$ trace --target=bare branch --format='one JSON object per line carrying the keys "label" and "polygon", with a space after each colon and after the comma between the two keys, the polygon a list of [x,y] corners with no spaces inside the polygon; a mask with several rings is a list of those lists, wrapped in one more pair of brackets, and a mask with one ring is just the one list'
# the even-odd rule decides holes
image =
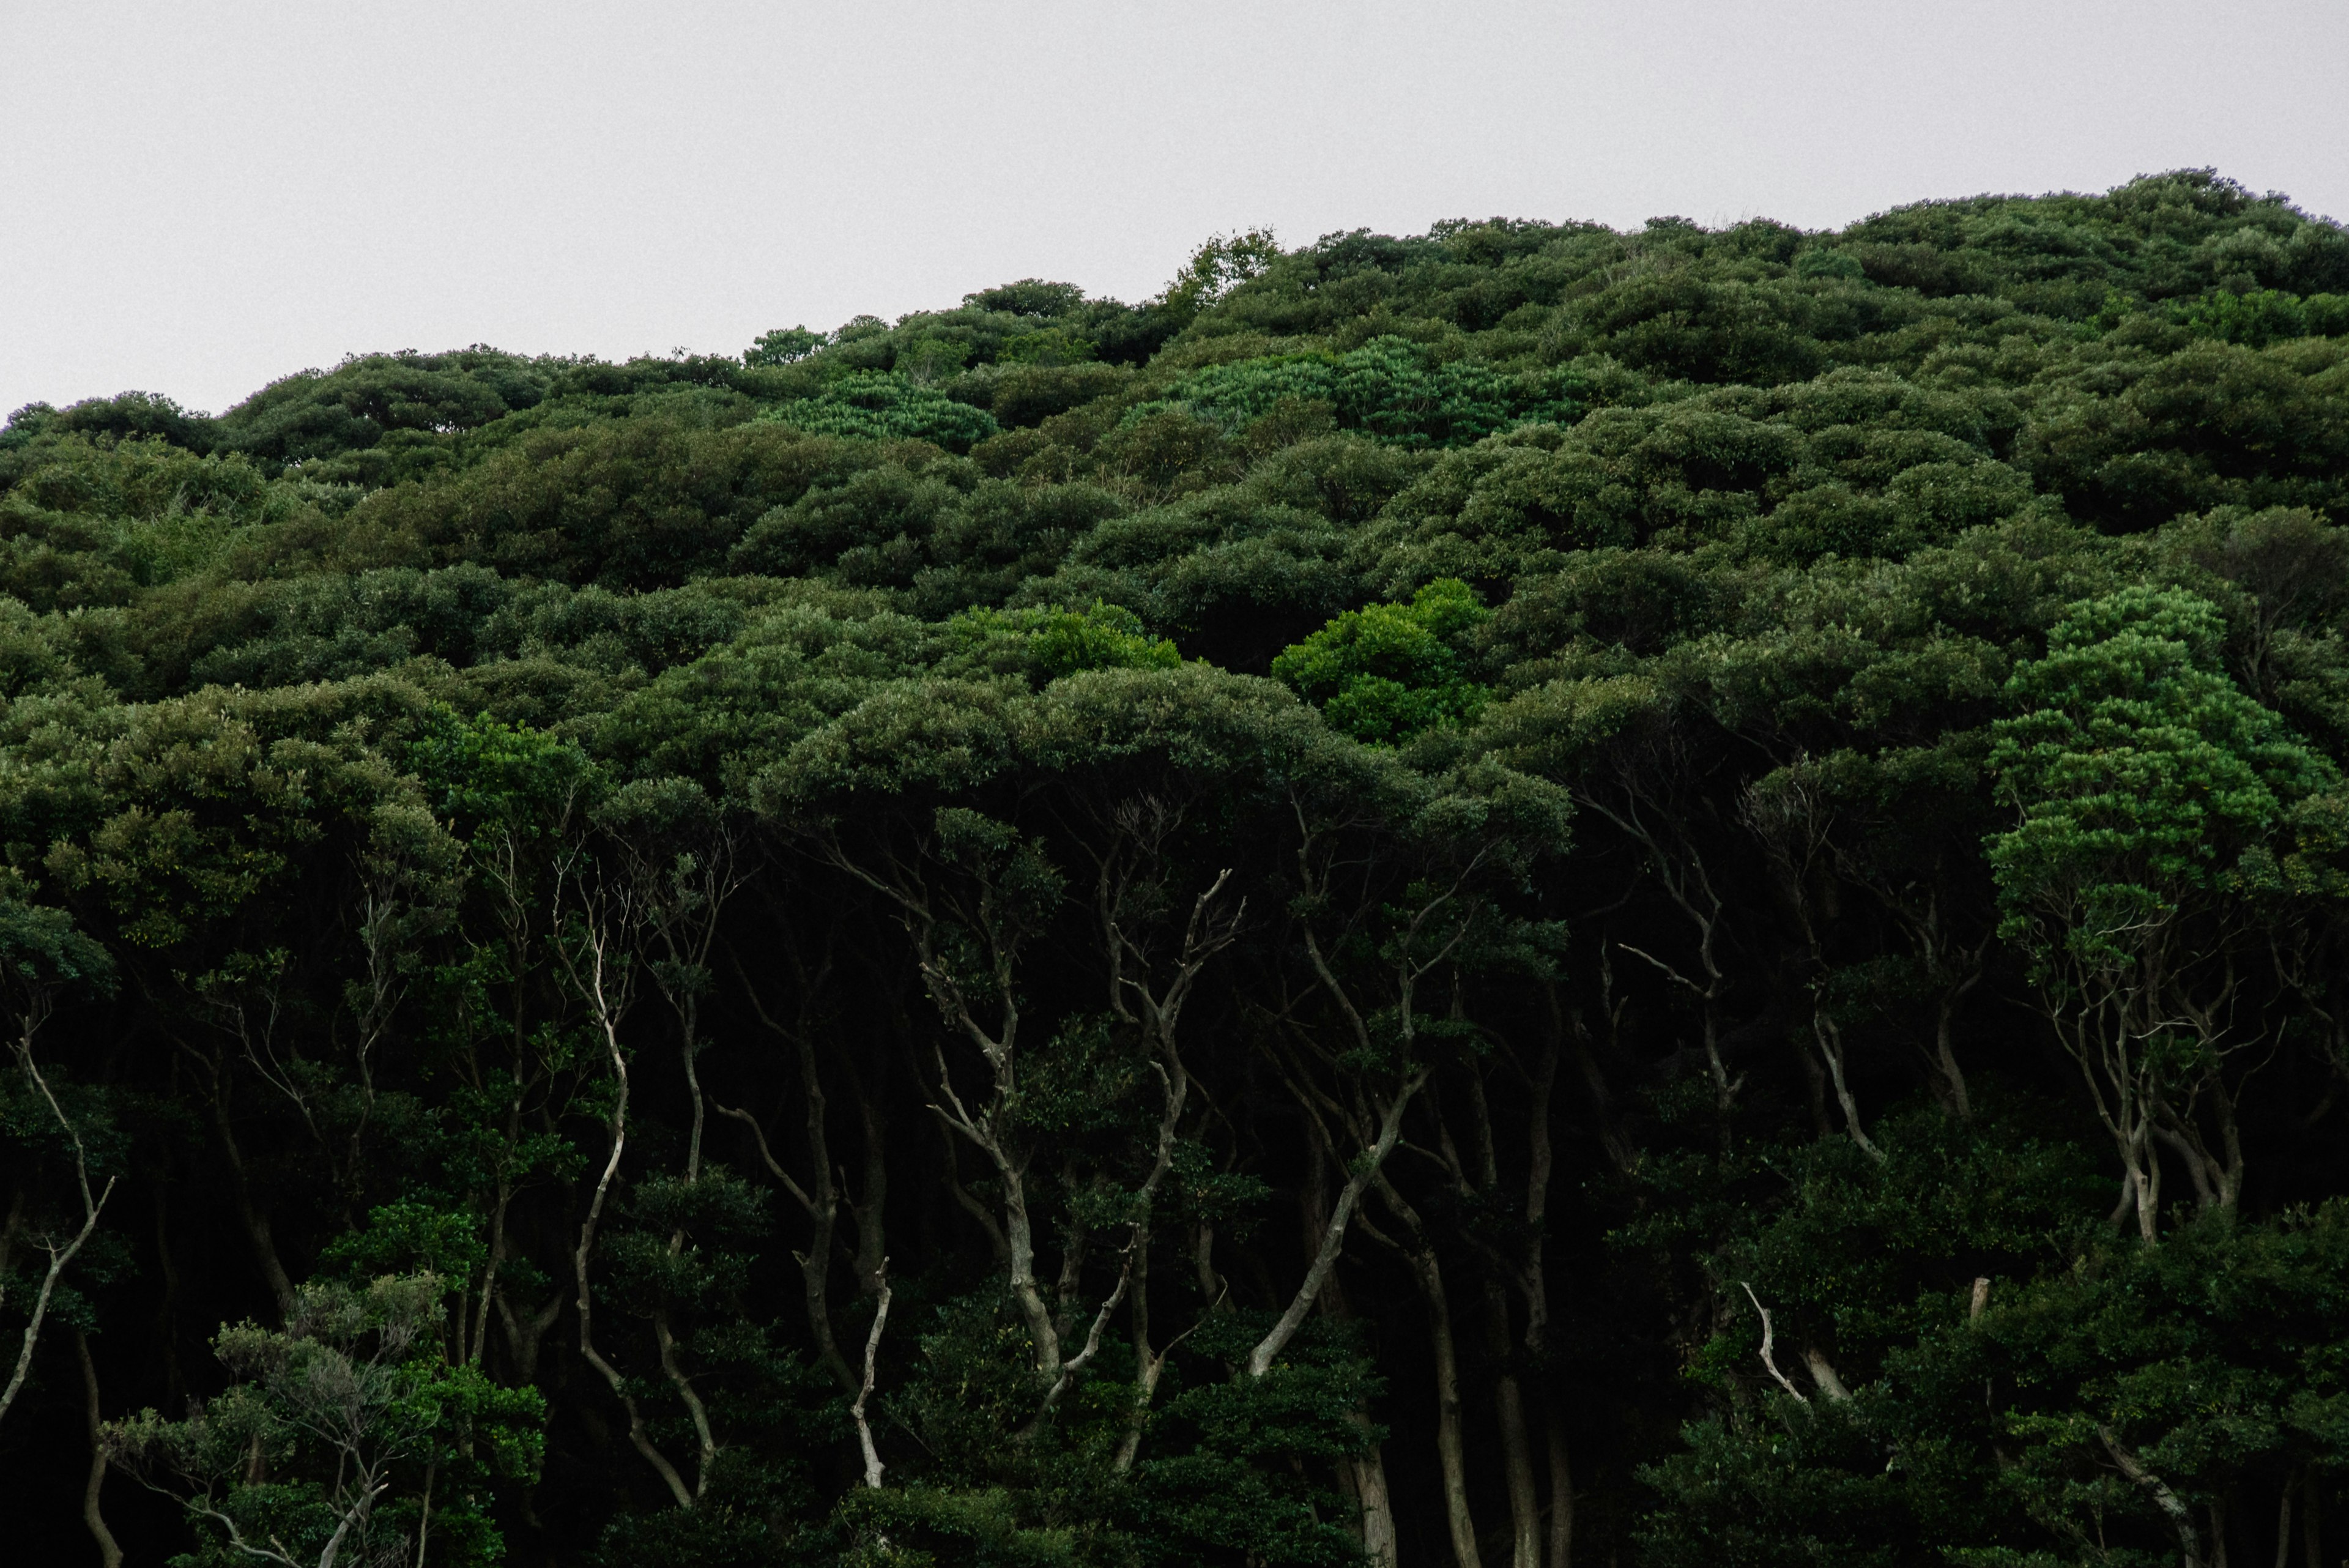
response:
{"label": "bare branch", "polygon": [[88,1151],[80,1131],[65,1112],[33,1056],[33,1036],[49,1011],[45,994],[22,1014],[20,1037],[13,1044],[20,1069],[73,1146],[77,1182],[83,1211],[82,1222],[73,1236],[62,1244],[50,1238],[42,1242],[49,1259],[22,1335],[21,1347],[8,1382],[0,1391],[0,1420],[4,1418],[24,1387],[58,1281],[97,1230],[104,1207],[119,1179],[111,1176],[94,1197],[91,1191]]}
{"label": "bare branch", "polygon": [[1760,1358],[1772,1378],[1787,1393],[1806,1407],[1810,1402],[1780,1370],[1775,1362],[1774,1352],[1775,1334],[1771,1315],[1767,1309],[1763,1307],[1749,1283],[1739,1282],[1760,1317],[1763,1327],[1763,1340],[1759,1354]]}
{"label": "bare branch", "polygon": [[864,1462],[864,1483],[868,1489],[880,1489],[885,1467],[879,1457],[866,1415],[867,1402],[875,1386],[877,1354],[884,1333],[893,1294],[886,1277],[887,1259],[883,1259],[878,1272],[878,1293],[875,1314],[868,1334],[864,1353],[862,1385],[850,1411],[858,1433]]}

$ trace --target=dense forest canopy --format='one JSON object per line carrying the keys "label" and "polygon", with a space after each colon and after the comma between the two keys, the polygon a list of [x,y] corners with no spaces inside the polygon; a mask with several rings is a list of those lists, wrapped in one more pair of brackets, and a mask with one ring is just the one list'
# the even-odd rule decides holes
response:
{"label": "dense forest canopy", "polygon": [[2327,1563],[2349,1544],[2349,232],[2192,171],[2085,195],[1925,202],[1841,230],[1453,221],[1417,237],[1218,238],[1138,306],[1030,279],[898,320],[771,330],[738,358],[533,359],[486,348],[367,355],[286,377],[215,417],[151,394],[17,410],[0,436],[0,1486],[20,1549],[52,1563],[720,1565],[1967,1564]]}

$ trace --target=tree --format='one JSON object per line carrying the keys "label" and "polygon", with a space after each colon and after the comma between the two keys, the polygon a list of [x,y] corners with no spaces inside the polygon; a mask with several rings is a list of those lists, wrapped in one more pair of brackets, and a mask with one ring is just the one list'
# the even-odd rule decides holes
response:
{"label": "tree", "polygon": [[802,325],[787,328],[777,328],[762,334],[742,356],[746,366],[760,367],[789,364],[803,359],[825,344],[825,335],[809,330]]}
{"label": "tree", "polygon": [[1469,638],[1488,615],[1464,583],[1444,577],[1421,588],[1408,605],[1376,605],[1346,613],[1273,660],[1272,674],[1322,708],[1335,727],[1362,742],[1392,744],[1440,724],[1461,725],[1475,720],[1489,692],[1469,678],[1464,668]]}
{"label": "tree", "polygon": [[2031,953],[2045,1012],[2078,1067],[2124,1169],[2127,1201],[2147,1245],[2157,1241],[2161,1175],[2156,1139],[2177,1147],[2206,1206],[2231,1210],[2240,1196],[2245,1158],[2224,1060],[2261,1037],[2240,992],[2253,901],[2276,885],[2274,834],[2288,805],[2330,784],[2334,770],[2229,682],[2220,669],[2220,626],[2214,607],[2181,591],[2131,588],[2074,607],[2051,631],[2047,657],[2018,666],[2008,691],[2023,712],[1999,724],[1991,763],[2021,822],[1986,846],[2006,916],[2003,929]]}
{"label": "tree", "polygon": [[[2329,1562],[2349,1490],[2336,1461],[2333,1208],[2348,1189],[2349,551],[2342,543],[2349,231],[2204,170],[2085,193],[1920,202],[1844,228],[1450,219],[1417,234],[1216,239],[1140,306],[1030,277],[894,317],[768,332],[740,355],[367,354],[283,379],[215,419],[149,394],[21,410],[0,433],[0,952],[16,1044],[0,1081],[3,1496],[19,1556],[230,1559],[477,1561],[720,1568],[1031,1562],[1111,1568],[1663,1563]],[[98,1510],[89,1434],[136,1409],[143,1475],[208,1509]]]}
{"label": "tree", "polygon": [[[57,991],[75,984],[110,990],[114,971],[106,950],[74,929],[65,912],[11,900],[0,904],[0,975],[15,1018],[10,1046],[23,1087],[5,1101],[13,1137],[69,1166],[73,1206],[60,1205],[48,1181],[18,1182],[0,1250],[0,1306],[31,1284],[19,1349],[0,1393],[0,1419],[4,1419],[26,1385],[44,1328],[67,1272],[91,1241],[120,1177],[108,1173],[93,1192],[93,1184],[109,1162],[105,1122],[98,1106],[80,1104],[71,1109],[35,1055],[36,1037],[53,1012]],[[10,1277],[8,1252],[28,1241],[47,1255],[36,1283]]]}
{"label": "tree", "polygon": [[543,1402],[533,1390],[503,1390],[446,1354],[445,1281],[428,1274],[382,1276],[360,1287],[330,1281],[307,1284],[286,1327],[266,1330],[250,1323],[222,1329],[214,1346],[236,1383],[180,1422],[166,1421],[151,1409],[105,1429],[113,1460],[153,1488],[177,1498],[204,1530],[209,1550],[197,1561],[333,1568],[338,1563],[428,1562],[496,1563],[503,1544],[481,1506],[490,1482],[528,1478],[539,1460]]}

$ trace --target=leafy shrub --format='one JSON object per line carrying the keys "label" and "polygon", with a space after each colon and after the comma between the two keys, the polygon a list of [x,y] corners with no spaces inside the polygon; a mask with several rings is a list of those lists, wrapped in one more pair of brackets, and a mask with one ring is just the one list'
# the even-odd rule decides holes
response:
{"label": "leafy shrub", "polygon": [[813,397],[792,400],[780,404],[765,417],[812,434],[869,439],[916,439],[928,441],[956,452],[966,452],[976,442],[998,432],[999,426],[992,414],[954,400],[895,371],[851,371]]}

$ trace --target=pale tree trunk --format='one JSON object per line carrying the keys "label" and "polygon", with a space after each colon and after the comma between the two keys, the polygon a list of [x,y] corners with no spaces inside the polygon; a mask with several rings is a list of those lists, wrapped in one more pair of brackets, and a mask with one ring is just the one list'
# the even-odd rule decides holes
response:
{"label": "pale tree trunk", "polygon": [[2199,1535],[2189,1508],[2160,1478],[2146,1469],[2137,1456],[2123,1445],[2109,1426],[2095,1428],[2109,1456],[2124,1475],[2146,1492],[2169,1521],[2178,1542],[2182,1568],[2202,1568]]}
{"label": "pale tree trunk", "polygon": [[[857,1070],[853,1059],[844,1064],[856,1102],[862,1139],[863,1179],[858,1191],[846,1199],[857,1230],[853,1266],[859,1293],[868,1299],[877,1299],[885,1283],[887,1253],[885,1219],[888,1187],[886,1095],[892,1054],[878,1050],[872,1054],[872,1080]],[[899,1040],[910,1036],[910,1025],[899,1015]]]}
{"label": "pale tree trunk", "polygon": [[[489,1319],[499,1293],[499,1274],[508,1251],[507,1222],[513,1192],[512,1182],[501,1177],[492,1200],[490,1244],[486,1255],[481,1286],[473,1324],[470,1349],[464,1358],[478,1366],[485,1353]],[[509,1110],[507,1148],[512,1148],[519,1105]]]}
{"label": "pale tree trunk", "polygon": [[597,1371],[627,1415],[630,1443],[659,1477],[680,1509],[690,1510],[697,1500],[676,1467],[651,1440],[637,1399],[629,1392],[623,1374],[601,1353],[595,1343],[590,1265],[604,1209],[620,1168],[626,1143],[630,1085],[626,1059],[617,1031],[634,999],[633,955],[613,951],[622,934],[633,931],[638,912],[626,891],[616,897],[601,885],[583,888],[585,939],[581,951],[564,957],[573,984],[588,1005],[613,1079],[614,1097],[607,1127],[609,1151],[581,1225],[573,1256],[581,1357]]}
{"label": "pale tree trunk", "polygon": [[1137,1455],[1148,1412],[1163,1374],[1166,1353],[1154,1350],[1150,1334],[1148,1256],[1145,1249],[1135,1257],[1129,1310],[1130,1338],[1136,1366],[1134,1396],[1129,1410],[1126,1428],[1113,1459],[1113,1469],[1120,1476],[1129,1473]]}
{"label": "pale tree trunk", "polygon": [[[19,1354],[5,1386],[0,1388],[0,1418],[4,1418],[25,1386],[55,1293],[66,1272],[97,1230],[105,1206],[119,1179],[109,1176],[102,1189],[93,1195],[88,1155],[80,1132],[61,1106],[34,1059],[32,1040],[49,1009],[44,993],[20,1017],[21,1035],[15,1047],[26,1082],[37,1094],[73,1148],[76,1180],[82,1211],[81,1225],[68,1239],[42,1231],[40,1244],[49,1259],[29,1307]],[[5,1297],[5,1247],[16,1239],[24,1211],[24,1196],[21,1190],[9,1218],[7,1241],[0,1241],[0,1297]]]}
{"label": "pale tree trunk", "polygon": [[[486,856],[476,852],[474,867],[479,885],[488,893],[514,984],[505,1018],[514,1093],[507,1102],[501,1167],[491,1210],[491,1236],[469,1356],[479,1366],[485,1357],[490,1318],[495,1308],[521,1382],[534,1382],[541,1343],[560,1316],[563,1298],[559,1287],[538,1308],[517,1311],[502,1279],[504,1265],[514,1256],[509,1220],[521,1173],[503,1165],[523,1144],[524,1110],[531,1090],[545,1082],[550,1068],[533,1041],[530,1026],[531,1004],[525,981],[538,965],[533,902],[525,889],[537,877],[526,868],[522,842],[511,827]],[[551,1122],[542,1106],[537,1116],[543,1126]]]}
{"label": "pale tree trunk", "polygon": [[496,1298],[496,1304],[517,1375],[523,1383],[535,1381],[541,1348],[545,1335],[559,1319],[563,1300],[559,1290],[536,1310],[525,1316],[513,1308],[511,1293],[502,1288]]}
{"label": "pale tree trunk", "polygon": [[[1771,776],[1776,789],[1749,788],[1740,798],[1738,816],[1763,847],[1787,910],[1801,939],[1801,968],[1812,997],[1812,1032],[1851,1140],[1880,1164],[1884,1158],[1864,1131],[1857,1101],[1848,1083],[1839,1027],[1826,1008],[1825,988],[1830,970],[1820,922],[1831,917],[1832,905],[1823,909],[1815,888],[1823,862],[1830,857],[1828,830],[1834,815],[1799,760]],[[1815,1132],[1821,1139],[1832,1136],[1818,1064],[1806,1058],[1803,1064]]]}
{"label": "pale tree trunk", "polygon": [[[1172,1168],[1191,1082],[1178,1043],[1179,1018],[1206,962],[1235,940],[1247,901],[1226,913],[1217,909],[1232,869],[1225,867],[1195,900],[1172,973],[1155,994],[1150,952],[1121,923],[1134,863],[1121,857],[1102,862],[1099,898],[1112,1012],[1123,1022],[1138,1026],[1153,1052],[1152,1067],[1161,1087],[1161,1110],[1151,1169],[1136,1190],[1118,1281],[1097,1312],[1081,1351],[1064,1367],[1045,1398],[1046,1408],[1055,1406],[1076,1372],[1094,1359],[1112,1314],[1132,1292],[1147,1290],[1147,1256],[1154,1236],[1154,1208],[1157,1193]],[[1167,1354],[1163,1352],[1142,1366],[1130,1435],[1136,1440]],[[1061,1298],[1071,1303],[1077,1289],[1082,1236],[1071,1238]],[[1146,1344],[1147,1307],[1137,1299],[1137,1345]],[[1155,839],[1137,833],[1146,864],[1155,867]],[[1121,1469],[1131,1463],[1132,1449],[1121,1444]]]}
{"label": "pale tree trunk", "polygon": [[880,1490],[885,1469],[866,1414],[867,1402],[875,1386],[878,1352],[885,1332],[892,1294],[886,1277],[886,1259],[880,1267],[875,1313],[868,1332],[864,1351],[862,1380],[850,1411],[857,1433],[864,1463],[864,1481],[869,1490]]}
{"label": "pale tree trunk", "polygon": [[[1218,907],[1233,870],[1225,867],[1194,900],[1171,973],[1156,992],[1151,927],[1159,898],[1137,899],[1137,893],[1163,891],[1163,845],[1181,816],[1147,797],[1123,801],[1102,818],[1112,828],[1106,847],[1096,855],[1095,913],[1099,920],[1110,1011],[1120,1023],[1137,1028],[1150,1050],[1163,1097],[1152,1168],[1136,1194],[1118,1283],[1097,1314],[1079,1362],[1090,1362],[1116,1304],[1131,1294],[1130,1327],[1137,1365],[1127,1428],[1112,1461],[1119,1474],[1130,1471],[1167,1357],[1184,1335],[1154,1353],[1150,1345],[1148,1263],[1156,1193],[1172,1167],[1191,1081],[1178,1043],[1179,1019],[1206,963],[1236,940],[1247,899],[1226,912]],[[1199,1322],[1217,1308],[1217,1298],[1211,1295],[1202,1306]],[[1066,1382],[1066,1373],[1047,1399],[1055,1402]]]}
{"label": "pale tree trunk", "polygon": [[[1367,1439],[1372,1425],[1367,1409],[1360,1403],[1347,1414],[1350,1424],[1366,1436],[1362,1451],[1338,1461],[1339,1478],[1357,1505],[1359,1535],[1372,1568],[1397,1568],[1398,1539],[1381,1445]],[[1328,1165],[1322,1138],[1308,1137],[1309,1177],[1299,1194],[1305,1244],[1311,1249],[1327,1232],[1329,1221]],[[1352,1315],[1342,1281],[1331,1272],[1314,1303],[1320,1315],[1335,1320],[1349,1320]]]}
{"label": "pale tree trunk", "polygon": [[1839,1027],[1822,1006],[1815,1006],[1813,1019],[1814,1033],[1830,1074],[1833,1087],[1849,1138],[1878,1166],[1885,1164],[1887,1156],[1865,1131],[1857,1098],[1847,1082],[1846,1055]]}
{"label": "pale tree trunk", "polygon": [[1354,1163],[1358,1168],[1340,1189],[1311,1255],[1306,1275],[1279,1320],[1251,1352],[1247,1366],[1249,1376],[1263,1376],[1291,1340],[1330,1279],[1342,1248],[1347,1230],[1364,1190],[1399,1139],[1403,1111],[1425,1082],[1426,1073],[1423,1068],[1408,1078],[1383,1108],[1377,1137]]}
{"label": "pale tree trunk", "polygon": [[[977,1148],[993,1167],[999,1187],[999,1225],[956,1183],[956,1197],[980,1217],[1004,1263],[1010,1294],[1029,1330],[1041,1400],[1028,1431],[1045,1419],[1099,1353],[1105,1332],[1133,1285],[1140,1259],[1152,1242],[1151,1211],[1158,1189],[1172,1168],[1190,1081],[1176,1044],[1179,1017],[1204,966],[1236,939],[1240,911],[1218,909],[1231,873],[1227,867],[1194,900],[1172,972],[1155,992],[1148,940],[1126,929],[1127,894],[1137,878],[1154,882],[1159,846],[1173,819],[1143,802],[1110,813],[1113,835],[1101,861],[1097,897],[1112,1012],[1143,1034],[1162,1092],[1162,1108],[1152,1168],[1134,1195],[1119,1274],[1072,1356],[1066,1346],[1076,1327],[1087,1237],[1081,1229],[1070,1233],[1054,1303],[1047,1303],[1037,1272],[1037,1253],[1025,1172],[1033,1151],[1019,1130],[1018,969],[1032,931],[987,871],[977,871],[979,897],[960,903],[899,861],[888,877],[856,863],[835,840],[823,847],[832,863],[895,903],[927,992],[947,1030],[974,1044],[988,1070],[988,1096],[966,1102],[956,1085],[942,1044],[935,1049],[935,1114],[941,1125]],[[968,988],[959,967],[938,950],[938,899],[980,940],[992,997],[992,1024],[981,1018],[987,997]]]}
{"label": "pale tree trunk", "polygon": [[[2222,952],[2218,983],[2195,993],[2176,995],[2164,1011],[2185,1021],[2209,1054],[2191,1083],[2177,1085],[2164,1083],[2155,1097],[2156,1136],[2185,1163],[2203,1210],[2231,1213],[2238,1208],[2245,1172],[2244,1152],[2236,1115],[2235,1092],[2225,1080],[2223,1058],[2240,1045],[2229,1045],[2240,983],[2232,953]],[[2216,1147],[2205,1133],[2200,1109],[2206,1101],[2217,1131]],[[2189,989],[2174,981],[2168,989],[2184,994]]]}
{"label": "pale tree trunk", "polygon": [[[2162,1169],[2154,1147],[2156,1085],[2129,1004],[2134,999],[2115,987],[2099,997],[2067,1007],[2051,994],[2044,1009],[2063,1044],[2079,1067],[2093,1106],[2112,1141],[2124,1172],[2124,1211],[2136,1213],[2142,1245],[2157,1244]],[[2084,977],[2075,989],[2087,999],[2091,977]]]}
{"label": "pale tree trunk", "polygon": [[[698,1031],[700,992],[710,977],[710,962],[725,904],[740,885],[733,835],[720,827],[704,841],[688,885],[683,857],[671,867],[647,864],[631,846],[628,851],[651,931],[668,961],[647,966],[678,1021],[680,1064],[688,1097],[689,1123],[684,1184],[691,1190],[701,1180],[708,1105],[697,1063],[704,1044]],[[652,1317],[662,1372],[687,1409],[697,1437],[698,1457],[694,1495],[698,1501],[708,1490],[719,1449],[708,1409],[685,1366],[668,1308],[665,1303]],[[667,1249],[672,1262],[681,1257],[687,1238],[681,1226],[672,1231]]]}
{"label": "pale tree trunk", "polygon": [[[2064,1047],[2079,1065],[2093,1104],[2119,1153],[2144,1245],[2157,1244],[2162,1166],[2156,1144],[2177,1153],[2207,1210],[2231,1212],[2240,1199],[2245,1161],[2232,1096],[2220,1064],[2242,1044],[2230,1044],[2241,978],[2230,934],[2188,931],[2173,911],[2128,933],[2133,950],[2115,957],[2064,956],[2060,992],[2050,986],[2042,1004]],[[2210,1054],[2192,1081],[2177,1082],[2153,1042],[2184,1026]],[[2207,1100],[2219,1134],[2215,1148],[2201,1125],[2201,1105]],[[2054,910],[2068,924],[2073,911]]]}
{"label": "pale tree trunk", "polygon": [[[1373,1443],[1361,1454],[1345,1461],[1346,1477],[1358,1506],[1363,1551],[1372,1568],[1395,1568],[1399,1559],[1399,1543],[1381,1449]],[[1365,1429],[1371,1425],[1367,1413],[1358,1408],[1349,1414],[1349,1421]]]}
{"label": "pale tree trunk", "polygon": [[[560,1317],[564,1299],[558,1287],[534,1310],[525,1306],[518,1312],[503,1277],[503,1267],[515,1254],[511,1221],[512,1205],[519,1190],[512,1169],[501,1168],[492,1203],[490,1242],[475,1317],[469,1358],[478,1366],[485,1356],[490,1320],[493,1308],[504,1331],[507,1346],[521,1383],[536,1380],[539,1352],[545,1334]],[[522,1144],[525,1097],[533,1083],[543,1081],[532,1064],[519,1012],[516,1016],[513,1068],[514,1093],[507,1106],[502,1155],[509,1159]],[[552,1119],[543,1105],[535,1113],[542,1128],[552,1132]]]}
{"label": "pale tree trunk", "polygon": [[[1417,990],[1429,973],[1450,962],[1468,933],[1473,907],[1463,898],[1485,855],[1480,849],[1443,888],[1408,913],[1386,950],[1387,1022],[1395,1037],[1391,1047],[1374,1041],[1362,1006],[1336,971],[1309,917],[1297,927],[1310,970],[1341,1021],[1346,1049],[1370,1061],[1392,1053],[1399,1078],[1382,1106],[1357,1075],[1346,1073],[1353,1105],[1349,1107],[1312,1086],[1309,1069],[1302,1065],[1289,1074],[1291,1093],[1317,1123],[1324,1106],[1348,1124],[1361,1152],[1350,1163],[1350,1174],[1333,1206],[1301,1285],[1274,1326],[1251,1352],[1247,1364],[1249,1376],[1262,1376],[1299,1329],[1335,1266],[1357,1205],[1400,1138],[1402,1116],[1429,1078],[1431,1067],[1417,1061]],[[1320,846],[1299,802],[1294,802],[1301,834],[1296,854],[1299,891],[1307,906],[1327,904],[1332,897],[1331,851]],[[1326,1061],[1340,1055],[1317,1046]]]}
{"label": "pale tree trunk", "polygon": [[1027,1153],[1006,1141],[1004,1127],[1018,1096],[1019,1033],[1021,1018],[1016,997],[1019,957],[1030,933],[995,913],[990,888],[968,913],[967,926],[980,937],[997,1013],[991,1027],[979,1017],[983,999],[967,991],[956,967],[939,953],[932,888],[916,874],[895,881],[859,863],[838,842],[826,840],[822,848],[831,863],[890,900],[913,947],[920,977],[947,1029],[974,1044],[988,1070],[988,1095],[972,1108],[956,1089],[942,1044],[933,1047],[933,1086],[939,1099],[929,1107],[946,1127],[976,1147],[989,1163],[1000,1188],[1001,1224],[987,1221],[999,1240],[1011,1297],[1030,1336],[1032,1366],[1039,1382],[1049,1388],[1059,1382],[1063,1366],[1061,1336],[1036,1273],[1034,1231],[1025,1179]]}
{"label": "pale tree trunk", "polygon": [[[2217,1065],[2208,1066],[2182,1106],[2165,1095],[2158,1103],[2155,1137],[2178,1155],[2195,1188],[2199,1204],[2205,1211],[2233,1212],[2238,1207],[2246,1167],[2231,1089],[2226,1085]],[[2220,1136],[2215,1148],[2205,1136],[2198,1116],[2199,1102],[2208,1099]]]}
{"label": "pale tree trunk", "polygon": [[1970,1123],[1972,1114],[1969,1087],[1953,1049],[1954,1019],[1960,1005],[1979,982],[1982,973],[1982,946],[1971,950],[1971,967],[1961,972],[1954,981],[1941,992],[1937,1007],[1933,1064],[1944,1105],[1958,1120]]}
{"label": "pale tree trunk", "polygon": [[1841,860],[1846,873],[1871,888],[1884,908],[1902,925],[1913,951],[1937,983],[1936,1015],[1932,1050],[1927,1060],[1935,1096],[1947,1114],[1961,1123],[1972,1119],[1970,1091],[1953,1046],[1954,1021],[1961,1007],[1984,976],[1984,958],[1995,934],[1986,931],[1971,947],[1957,940],[1945,924],[1940,900],[1939,876],[1927,879],[1921,906],[1909,896],[1915,884],[1896,886],[1880,877],[1872,877],[1847,857]]}

